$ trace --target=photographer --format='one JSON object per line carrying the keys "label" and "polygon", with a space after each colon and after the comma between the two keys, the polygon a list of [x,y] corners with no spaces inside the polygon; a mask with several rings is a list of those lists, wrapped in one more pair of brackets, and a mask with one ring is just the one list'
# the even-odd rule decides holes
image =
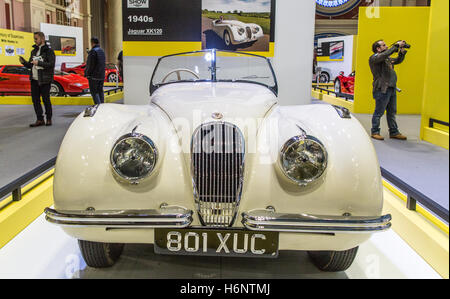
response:
{"label": "photographer", "polygon": [[[376,102],[376,108],[373,116],[372,123],[371,137],[377,140],[385,140],[380,134],[380,121],[386,110],[387,113],[387,120],[389,128],[390,139],[407,140],[407,137],[400,133],[398,127],[396,120],[397,106],[397,75],[394,69],[394,65],[402,63],[404,61],[407,51],[404,49],[411,47],[404,41],[400,41],[396,43],[389,49],[383,40],[379,40],[373,44],[372,49],[374,53],[369,60],[369,64],[374,78],[373,87],[373,96]],[[390,56],[399,51],[399,54],[397,58],[391,58]]]}

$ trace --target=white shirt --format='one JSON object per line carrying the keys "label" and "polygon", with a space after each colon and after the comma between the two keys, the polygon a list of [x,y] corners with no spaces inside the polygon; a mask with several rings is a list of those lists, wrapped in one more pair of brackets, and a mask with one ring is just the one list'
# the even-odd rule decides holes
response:
{"label": "white shirt", "polygon": [[[38,70],[43,69],[43,67],[33,65],[32,70],[32,79],[38,81],[39,79],[38,74]],[[39,46],[38,53],[37,51],[36,56],[33,57],[33,60],[43,61],[42,56],[41,58],[40,53],[42,46],[43,45]]]}

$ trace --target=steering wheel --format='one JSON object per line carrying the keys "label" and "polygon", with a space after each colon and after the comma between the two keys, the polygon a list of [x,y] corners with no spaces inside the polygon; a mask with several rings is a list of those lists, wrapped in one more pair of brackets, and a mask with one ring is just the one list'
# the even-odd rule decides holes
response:
{"label": "steering wheel", "polygon": [[200,79],[200,77],[194,72],[188,69],[176,69],[172,71],[171,71],[166,75],[162,81],[162,83],[166,83],[166,81],[168,78],[168,77],[174,73],[178,74],[177,75],[177,78],[180,82],[181,78],[181,72],[185,72],[189,73],[195,77],[197,78],[195,79]]}

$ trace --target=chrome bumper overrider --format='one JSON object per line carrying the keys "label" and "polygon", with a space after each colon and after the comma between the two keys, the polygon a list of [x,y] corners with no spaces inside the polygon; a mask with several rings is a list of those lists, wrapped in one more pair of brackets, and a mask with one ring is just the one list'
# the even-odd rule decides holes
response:
{"label": "chrome bumper overrider", "polygon": [[392,215],[387,215],[379,217],[335,216],[324,216],[301,214],[292,214],[278,213],[268,210],[255,210],[243,214],[242,224],[249,230],[262,231],[295,232],[304,233],[368,233],[379,232],[388,230],[391,226]]}
{"label": "chrome bumper overrider", "polygon": [[113,211],[78,211],[74,212],[70,211],[59,212],[49,208],[45,209],[46,220],[55,224],[67,226],[85,226],[94,227],[96,226],[112,228],[184,228],[190,226],[193,220],[192,216],[193,212],[181,207],[166,206],[156,210],[135,210]]}

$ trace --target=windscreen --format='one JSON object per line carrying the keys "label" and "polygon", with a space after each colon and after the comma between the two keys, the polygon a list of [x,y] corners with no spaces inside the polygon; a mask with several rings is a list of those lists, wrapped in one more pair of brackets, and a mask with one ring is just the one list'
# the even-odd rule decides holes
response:
{"label": "windscreen", "polygon": [[154,72],[152,80],[152,87],[153,91],[162,85],[167,84],[181,82],[242,82],[260,84],[268,87],[276,93],[277,83],[270,62],[264,57],[242,53],[210,50],[162,57],[159,62]]}

